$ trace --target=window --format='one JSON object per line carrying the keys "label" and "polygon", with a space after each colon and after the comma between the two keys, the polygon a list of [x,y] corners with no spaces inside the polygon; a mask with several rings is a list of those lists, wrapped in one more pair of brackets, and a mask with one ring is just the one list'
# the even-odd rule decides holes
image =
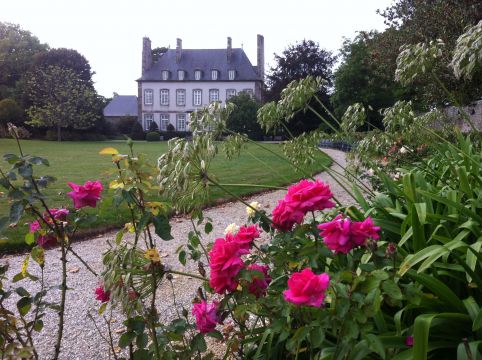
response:
{"label": "window", "polygon": [[176,92],[176,104],[179,106],[185,106],[185,90],[183,89],[177,89]]}
{"label": "window", "polygon": [[228,72],[228,76],[229,80],[233,80],[235,79],[236,71],[234,70],[229,70]]}
{"label": "window", "polygon": [[162,131],[166,131],[169,124],[169,114],[160,114],[160,130]]}
{"label": "window", "polygon": [[145,89],[144,92],[144,105],[153,105],[153,90],[151,89]]}
{"label": "window", "polygon": [[212,77],[211,75],[212,80],[218,80],[218,70],[212,70],[211,73]]}
{"label": "window", "polygon": [[210,104],[212,102],[219,101],[219,90],[217,89],[210,89],[209,92],[209,100]]}
{"label": "window", "polygon": [[236,96],[236,90],[234,89],[227,89],[226,92],[226,100],[228,100],[233,97]]}
{"label": "window", "polygon": [[167,89],[161,89],[160,92],[160,105],[169,105],[169,90]]}
{"label": "window", "polygon": [[153,121],[153,114],[147,113],[149,114],[144,114],[144,129],[148,131]]}
{"label": "window", "polygon": [[201,72],[200,70],[196,70],[195,73],[195,80],[200,80],[201,78]]}
{"label": "window", "polygon": [[176,123],[176,130],[179,131],[186,131],[186,115],[184,114],[177,114]]}
{"label": "window", "polygon": [[184,70],[178,70],[178,80],[182,81],[184,80],[184,76],[185,74]]}
{"label": "window", "polygon": [[165,70],[163,70],[161,74],[162,74],[162,80],[168,80],[169,76],[169,71]]}
{"label": "window", "polygon": [[244,92],[252,97],[253,97],[253,90],[251,89],[244,89],[243,92]]}
{"label": "window", "polygon": [[202,103],[202,90],[198,89],[194,89],[196,90],[193,90],[193,106],[200,106]]}

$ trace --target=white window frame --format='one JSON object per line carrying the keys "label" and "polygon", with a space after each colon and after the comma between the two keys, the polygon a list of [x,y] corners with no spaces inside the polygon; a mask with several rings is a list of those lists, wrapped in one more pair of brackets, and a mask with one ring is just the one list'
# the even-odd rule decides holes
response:
{"label": "white window frame", "polygon": [[[220,101],[219,94],[219,89],[210,89],[209,92],[209,103],[216,102],[216,101]],[[213,95],[216,94],[216,96]]]}
{"label": "white window frame", "polygon": [[194,77],[195,75],[195,80],[199,80],[197,81],[201,80],[201,70],[195,70]]}
{"label": "white window frame", "polygon": [[162,80],[164,80],[165,81],[169,79],[169,71],[167,70],[162,70],[161,74],[162,78]]}
{"label": "white window frame", "polygon": [[149,129],[151,124],[154,120],[154,114],[152,113],[144,113],[144,128],[147,132]]}
{"label": "white window frame", "polygon": [[[202,104],[202,89],[193,89],[193,106],[201,106]],[[198,97],[197,95],[198,93]]]}
{"label": "white window frame", "polygon": [[186,90],[184,89],[176,89],[176,105],[179,106],[185,106],[186,104]]}
{"label": "white window frame", "polygon": [[251,96],[252,98],[254,95],[253,89],[247,88],[248,89],[243,89],[243,93],[244,92]]}
{"label": "white window frame", "polygon": [[211,80],[216,81],[218,80],[219,71],[214,69],[212,70],[211,71]]}
{"label": "white window frame", "polygon": [[234,70],[229,70],[228,73],[228,79],[231,80],[235,80],[236,75],[236,71]]}
{"label": "white window frame", "polygon": [[165,106],[169,105],[169,89],[160,89],[160,105]]}
{"label": "white window frame", "polygon": [[178,79],[179,81],[183,81],[185,76],[185,71],[183,70],[178,70]]}
{"label": "white window frame", "polygon": [[144,89],[144,105],[153,105],[153,90],[151,89]]}
{"label": "white window frame", "polygon": [[160,114],[160,130],[163,131],[167,131],[167,128],[170,122],[169,115],[168,113],[164,114]]}
{"label": "white window frame", "polygon": [[[186,114],[177,114],[176,117],[176,131],[186,131]],[[182,124],[182,126],[179,125]]]}
{"label": "white window frame", "polygon": [[226,101],[227,101],[233,97],[236,96],[236,89],[227,89],[226,92]]}

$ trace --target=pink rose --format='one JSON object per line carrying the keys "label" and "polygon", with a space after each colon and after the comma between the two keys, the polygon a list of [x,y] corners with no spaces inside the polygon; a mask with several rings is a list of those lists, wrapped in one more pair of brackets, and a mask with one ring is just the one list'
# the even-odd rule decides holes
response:
{"label": "pink rose", "polygon": [[95,289],[96,300],[98,300],[102,302],[102,303],[107,302],[110,300],[110,291],[107,291],[105,290],[103,285],[101,285]]}
{"label": "pink rose", "polygon": [[288,280],[288,289],[283,292],[285,300],[296,305],[304,305],[314,307],[321,307],[325,297],[325,293],[329,285],[330,278],[328,274],[324,273],[317,275],[313,273],[311,269],[307,268],[299,272],[293,273]]}
{"label": "pink rose", "polygon": [[304,214],[300,211],[293,208],[289,205],[287,201],[283,200],[279,200],[277,207],[273,210],[272,214],[272,218],[273,224],[278,230],[285,231],[290,231],[295,223],[299,224],[302,222]]}
{"label": "pink rose", "polygon": [[323,240],[326,245],[330,250],[334,250],[336,253],[341,252],[346,254],[355,246],[350,239],[350,232],[351,222],[349,218],[343,218],[342,215],[338,215],[333,221],[325,223],[318,225],[318,229],[321,230],[320,234],[323,238]]}
{"label": "pink rose", "polygon": [[30,233],[33,233],[41,229],[42,228],[39,221],[37,220],[29,224],[29,229]]}
{"label": "pink rose", "polygon": [[413,336],[407,336],[405,340],[405,343],[407,347],[413,347],[413,340],[414,342]]}
{"label": "pink rose", "polygon": [[318,229],[321,230],[320,234],[323,238],[324,242],[329,249],[338,253],[340,252],[346,254],[353,248],[365,245],[366,241],[370,238],[376,240],[380,238],[378,232],[380,231],[380,227],[374,225],[373,221],[370,217],[361,222],[352,222],[347,216],[346,218],[339,214],[335,219],[329,222],[318,225]]}
{"label": "pink rose", "polygon": [[240,247],[244,249],[249,249],[254,239],[259,238],[260,234],[256,224],[251,226],[241,226],[238,231],[234,237],[231,233],[226,234],[226,241],[234,241],[240,244]]}
{"label": "pink rose", "polygon": [[351,236],[353,241],[357,246],[361,246],[365,244],[366,240],[369,238],[376,240],[378,240],[380,237],[378,233],[381,228],[374,225],[373,220],[369,217],[364,220],[365,221],[359,222],[353,222],[351,226]]}
{"label": "pink rose", "polygon": [[216,324],[221,322],[221,320],[218,308],[218,302],[214,301],[210,305],[204,300],[202,300],[201,303],[194,303],[193,305],[192,312],[196,319],[196,325],[198,330],[202,333],[207,333],[215,330]]}
{"label": "pink rose", "polygon": [[[52,208],[48,210],[50,213],[56,220],[65,221],[69,212],[67,209],[59,208],[61,209]],[[39,219],[29,224],[29,230],[32,234],[33,233],[43,228],[42,227],[42,226]],[[44,221],[49,222],[47,223],[52,224],[52,220],[47,212],[44,212],[43,217]]]}
{"label": "pink rose", "polygon": [[288,192],[285,199],[290,205],[292,207],[300,210],[304,215],[309,211],[316,211],[334,207],[335,203],[331,200],[333,195],[328,185],[327,185],[320,180],[310,181],[304,179],[288,188]]}
{"label": "pink rose", "polygon": [[100,195],[103,189],[102,184],[98,181],[86,181],[84,185],[79,185],[69,182],[68,185],[72,188],[72,192],[66,194],[73,199],[75,208],[79,209],[86,206],[95,207],[97,203],[100,199]]}
{"label": "pink rose", "polygon": [[38,235],[37,240],[36,240],[38,245],[43,248],[46,249],[53,246],[57,244],[57,240],[55,235],[51,233],[48,233],[44,235]]}
{"label": "pink rose", "polygon": [[249,253],[249,250],[242,248],[238,242],[234,241],[227,241],[223,238],[217,238],[213,247],[209,254],[211,274],[210,275],[210,285],[217,293],[222,294],[226,291],[233,291],[237,288],[238,284],[236,277],[239,272],[245,265],[240,256]]}
{"label": "pink rose", "polygon": [[251,264],[253,265],[248,266],[248,270],[253,270],[261,272],[263,275],[259,275],[257,274],[253,275],[252,281],[248,284],[248,292],[255,295],[258,298],[266,294],[266,290],[268,286],[272,279],[268,274],[269,266],[263,266],[255,264]]}

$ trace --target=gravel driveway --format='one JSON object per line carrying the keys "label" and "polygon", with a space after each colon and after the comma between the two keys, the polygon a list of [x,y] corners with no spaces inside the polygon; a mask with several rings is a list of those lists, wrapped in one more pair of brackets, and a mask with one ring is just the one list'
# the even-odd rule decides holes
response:
{"label": "gravel driveway", "polygon": [[[98,360],[110,358],[108,345],[103,340],[87,316],[88,311],[98,320],[101,331],[105,332],[106,328],[97,314],[99,302],[95,300],[94,291],[98,281],[75,257],[70,256],[68,266],[68,286],[71,290],[67,292],[64,335],[60,359]],[[182,244],[186,243],[188,231],[192,230],[190,221],[183,217],[176,217],[171,220],[173,240],[165,242],[161,240],[157,242],[163,263],[169,264],[175,269],[196,272],[195,264],[188,264],[185,269],[177,260],[176,249]],[[231,223],[241,224],[246,222],[246,209],[242,203],[229,203],[205,210],[205,216],[212,219],[214,230],[204,241],[211,242],[217,237],[221,237],[226,226]],[[72,244],[74,250],[99,274],[102,270],[101,254],[107,247],[106,240],[114,241],[115,231],[93,239]],[[50,358],[54,348],[57,319],[57,315],[51,311],[44,319],[45,327],[35,339],[41,360]],[[190,311],[190,304],[197,288],[201,284],[199,280],[174,275],[174,282],[178,304],[183,302]],[[45,282],[49,286],[60,285],[60,249],[46,250]],[[158,301],[161,318],[166,320],[175,316],[170,286],[166,283],[159,292]],[[251,197],[248,201],[258,201],[269,214],[279,200],[284,196],[285,191],[274,191]],[[316,176],[329,184],[336,198],[344,204],[354,202],[346,193],[326,172]],[[20,270],[25,255],[11,255],[0,259],[0,263],[10,263],[9,278]],[[343,152],[330,149],[322,150],[343,166],[345,165],[345,156]],[[122,322],[114,317],[111,322],[113,331],[122,329]],[[51,291],[49,296],[51,301],[58,301],[59,291]],[[17,284],[35,292],[31,283],[22,281]],[[38,266],[31,264],[28,271],[38,276]],[[340,171],[340,167],[333,163],[332,168]]]}

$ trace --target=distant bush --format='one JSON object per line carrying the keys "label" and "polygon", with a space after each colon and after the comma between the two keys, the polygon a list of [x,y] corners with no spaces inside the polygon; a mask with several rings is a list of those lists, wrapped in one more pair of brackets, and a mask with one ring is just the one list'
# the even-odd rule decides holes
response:
{"label": "distant bush", "polygon": [[164,131],[159,134],[163,137],[163,140],[169,140],[173,138],[185,138],[191,136],[191,133],[186,131]]}
{"label": "distant bush", "polygon": [[175,127],[171,124],[169,123],[167,126],[166,130],[169,132],[173,132],[175,131]]}
{"label": "distant bush", "polygon": [[160,133],[156,131],[151,131],[146,134],[146,141],[160,141]]}
{"label": "distant bush", "polygon": [[149,132],[158,132],[159,130],[159,128],[156,122],[152,121],[149,127]]}
{"label": "distant bush", "polygon": [[133,126],[131,130],[130,135],[131,139],[136,140],[144,140],[145,138],[145,134],[143,130],[142,125],[138,122],[136,121]]}
{"label": "distant bush", "polygon": [[125,118],[120,118],[117,124],[117,131],[121,134],[130,134],[132,129],[134,125],[137,121],[137,117],[129,117]]}

